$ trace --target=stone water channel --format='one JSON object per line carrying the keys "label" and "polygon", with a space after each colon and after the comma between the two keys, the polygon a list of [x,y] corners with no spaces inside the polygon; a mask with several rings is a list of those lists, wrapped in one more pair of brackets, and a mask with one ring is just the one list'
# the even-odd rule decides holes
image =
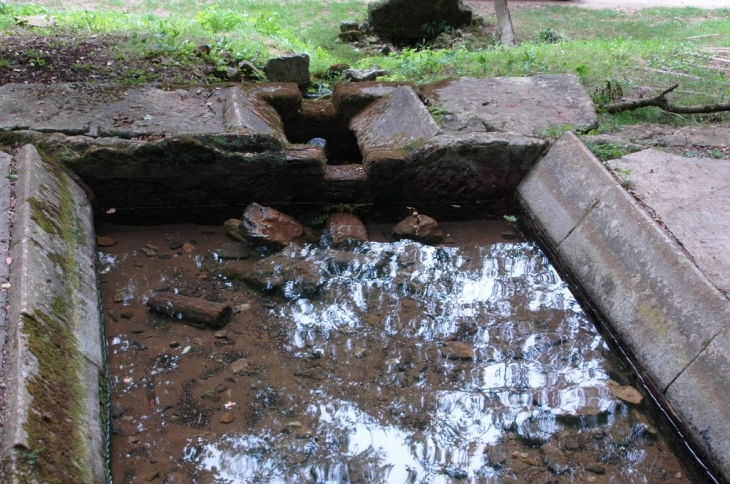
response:
{"label": "stone water channel", "polygon": [[[592,104],[575,75],[457,80],[422,87],[407,83],[336,84],[329,99],[304,99],[296,84],[235,85],[171,89],[84,85],[0,85],[0,143],[22,147],[10,167],[17,204],[12,238],[6,366],[8,385],[3,454],[7,482],[165,482],[170,483],[333,482],[717,482],[718,469],[728,475],[726,355],[728,302],[666,233],[571,132],[553,144],[545,134],[568,125],[588,129],[598,123]],[[275,206],[305,220],[305,207],[366,208],[368,242],[333,247],[315,229],[279,251],[229,238],[218,214],[253,202]],[[149,298],[173,294],[227,304],[236,311],[225,328],[201,328],[148,312]],[[395,219],[415,210],[437,217],[447,237],[437,245],[390,240]],[[583,292],[586,309],[606,317],[600,331],[626,358],[618,361],[540,248],[501,216],[516,213]],[[711,468],[692,473],[693,451]],[[107,352],[99,325],[103,313]],[[161,220],[183,225],[151,226]],[[321,136],[327,143],[305,144]]]}
{"label": "stone water channel", "polygon": [[[689,482],[681,464],[619,363],[540,248],[503,220],[442,223],[446,242],[434,247],[411,241],[390,242],[384,236],[392,226],[367,225],[371,241],[336,249],[319,240],[319,232],[308,242],[293,243],[279,252],[231,239],[222,226],[186,225],[134,227],[105,224],[96,228],[107,246],[99,251],[112,402],[112,475],[115,482],[224,483],[317,483],[582,482],[611,483]],[[156,292],[170,292],[226,303],[237,313],[224,328],[203,329],[147,311],[146,301]]]}

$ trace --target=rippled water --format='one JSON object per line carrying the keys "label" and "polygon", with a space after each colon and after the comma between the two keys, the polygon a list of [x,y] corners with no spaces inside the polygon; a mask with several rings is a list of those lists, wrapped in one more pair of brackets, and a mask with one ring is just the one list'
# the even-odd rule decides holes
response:
{"label": "rippled water", "polygon": [[[215,416],[231,408],[221,408],[229,397],[235,405],[236,421],[225,427],[212,420],[212,432],[187,431],[181,451],[182,468],[198,482],[233,483],[290,483],[613,482],[682,482],[681,468],[641,407],[622,402],[611,393],[609,384],[628,384],[602,339],[564,283],[535,244],[525,242],[436,248],[411,242],[384,243],[372,242],[342,251],[315,245],[289,247],[269,260],[237,262],[244,279],[268,290],[249,300],[266,316],[258,325],[276,345],[246,340],[246,327],[237,343],[251,368],[225,381],[226,369],[210,378],[237,389],[209,408]],[[190,257],[191,269],[203,271],[228,262]],[[559,465],[550,467],[544,443],[552,443],[563,459]],[[229,273],[224,281],[234,294],[245,287]],[[211,387],[207,380],[192,391],[193,396]],[[169,416],[158,423],[161,429],[175,424]],[[160,280],[176,281],[162,270]],[[169,378],[181,371],[174,367]]]}

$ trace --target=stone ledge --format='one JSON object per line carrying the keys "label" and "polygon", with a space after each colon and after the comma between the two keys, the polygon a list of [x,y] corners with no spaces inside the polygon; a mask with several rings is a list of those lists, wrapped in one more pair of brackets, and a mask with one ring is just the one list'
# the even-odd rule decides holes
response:
{"label": "stone ledge", "polygon": [[620,185],[600,162],[581,147],[581,143],[574,135],[566,134],[518,187],[518,201],[544,236],[544,241],[606,319],[612,331],[630,351],[637,365],[664,395],[667,402],[689,428],[696,446],[717,465],[727,480],[730,476],[730,413],[727,403],[730,399],[730,363],[726,356],[730,348],[730,303],[700,271],[683,250]]}
{"label": "stone ledge", "polygon": [[[95,245],[91,208],[82,189],[76,185],[59,165],[44,162],[34,147],[27,144],[16,157],[18,171],[16,216],[12,244],[13,263],[10,269],[11,283],[6,375],[8,383],[7,403],[5,412],[6,432],[3,441],[3,459],[6,479],[8,483],[42,482],[53,476],[67,482],[103,483],[107,481],[104,418],[106,395],[100,395],[105,376],[100,304],[96,290]],[[28,465],[29,455],[36,461],[32,466]]]}

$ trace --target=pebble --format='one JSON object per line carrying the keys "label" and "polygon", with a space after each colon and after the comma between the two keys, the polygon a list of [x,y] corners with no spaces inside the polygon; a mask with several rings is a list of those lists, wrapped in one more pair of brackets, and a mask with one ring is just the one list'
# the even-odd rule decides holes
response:
{"label": "pebble", "polygon": [[298,421],[294,421],[287,423],[287,426],[291,428],[301,428],[302,426],[302,424]]}
{"label": "pebble", "polygon": [[195,249],[194,245],[190,243],[184,243],[182,247],[183,252],[188,253],[192,253]]}
{"label": "pebble", "polygon": [[214,333],[214,338],[218,339],[222,339],[227,338],[227,332],[225,331],[218,331]]}
{"label": "pebble", "polygon": [[134,317],[134,313],[132,312],[123,312],[125,313],[121,313],[120,317],[124,319],[131,319]]}
{"label": "pebble", "polygon": [[150,482],[158,478],[160,474],[159,475],[159,471],[156,471],[154,470],[148,473],[147,473],[145,478],[146,482]]}
{"label": "pebble", "polygon": [[113,246],[117,244],[117,241],[110,237],[98,237],[97,240],[97,245],[100,247],[109,247]]}
{"label": "pebble", "polygon": [[119,316],[116,310],[112,309],[107,312],[107,313],[115,323],[119,321]]}
{"label": "pebble", "polygon": [[110,416],[113,418],[118,418],[124,415],[125,411],[124,407],[120,404],[117,402],[115,402],[111,404],[110,409]]}
{"label": "pebble", "polygon": [[179,249],[183,247],[183,243],[177,242],[171,242],[169,245],[169,249],[171,250],[175,250]]}
{"label": "pebble", "polygon": [[469,345],[465,343],[456,341],[451,341],[445,343],[444,353],[446,357],[453,360],[460,359],[474,359],[474,352],[473,348]]}
{"label": "pebble", "polygon": [[567,450],[574,451],[579,449],[579,445],[577,441],[574,439],[567,439],[564,443],[564,448]]}
{"label": "pebble", "polygon": [[167,292],[170,290],[170,286],[166,285],[162,285],[164,286],[158,286],[154,288],[153,289],[154,292]]}
{"label": "pebble", "polygon": [[201,395],[201,399],[207,400],[216,403],[220,401],[220,396],[217,390],[218,389],[213,388],[205,392]]}
{"label": "pebble", "polygon": [[366,352],[366,348],[359,347],[355,347],[353,350],[353,355],[357,358],[361,358],[365,356]]}
{"label": "pebble", "polygon": [[169,347],[171,348],[175,348],[179,347],[179,342],[175,341],[173,341],[169,343]]}
{"label": "pebble", "polygon": [[163,254],[158,254],[158,258],[161,259],[165,260],[170,259],[173,257],[172,254],[166,253],[161,253]]}
{"label": "pebble", "polygon": [[227,424],[231,423],[236,420],[235,419],[235,415],[231,411],[227,411],[219,419],[220,423]]}
{"label": "pebble", "polygon": [[143,253],[149,257],[153,257],[158,253],[155,250],[144,247],[140,248],[140,249]]}
{"label": "pebble", "polygon": [[233,362],[230,366],[231,371],[235,374],[240,375],[244,375],[249,372],[250,364],[247,360],[243,359],[238,360]]}
{"label": "pebble", "polygon": [[541,446],[540,449],[546,466],[556,474],[562,474],[568,470],[568,466],[566,457],[560,449],[551,443],[548,443]]}
{"label": "pebble", "polygon": [[116,303],[121,303],[132,298],[133,297],[131,291],[127,288],[123,288],[121,289],[117,289],[114,294],[113,301]]}
{"label": "pebble", "polygon": [[144,333],[144,329],[138,328],[134,328],[130,330],[130,333],[137,334],[139,334]]}
{"label": "pebble", "polygon": [[148,243],[147,245],[146,243],[146,247],[151,250],[157,251],[161,250],[156,246]]}
{"label": "pebble", "polygon": [[607,382],[609,391],[615,396],[620,399],[628,403],[634,404],[638,404],[642,402],[643,397],[637,390],[630,386],[621,386],[613,380],[608,380]]}
{"label": "pebble", "polygon": [[606,469],[602,466],[598,465],[589,465],[585,467],[587,471],[597,474],[605,474]]}

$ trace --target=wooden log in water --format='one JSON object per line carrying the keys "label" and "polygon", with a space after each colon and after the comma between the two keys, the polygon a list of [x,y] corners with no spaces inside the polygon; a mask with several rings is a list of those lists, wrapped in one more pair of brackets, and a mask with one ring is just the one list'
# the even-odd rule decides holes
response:
{"label": "wooden log in water", "polygon": [[200,324],[215,328],[220,328],[229,322],[232,314],[232,310],[231,306],[182,295],[165,293],[155,293],[150,298],[147,304],[149,309],[166,315],[174,319],[183,320]]}

